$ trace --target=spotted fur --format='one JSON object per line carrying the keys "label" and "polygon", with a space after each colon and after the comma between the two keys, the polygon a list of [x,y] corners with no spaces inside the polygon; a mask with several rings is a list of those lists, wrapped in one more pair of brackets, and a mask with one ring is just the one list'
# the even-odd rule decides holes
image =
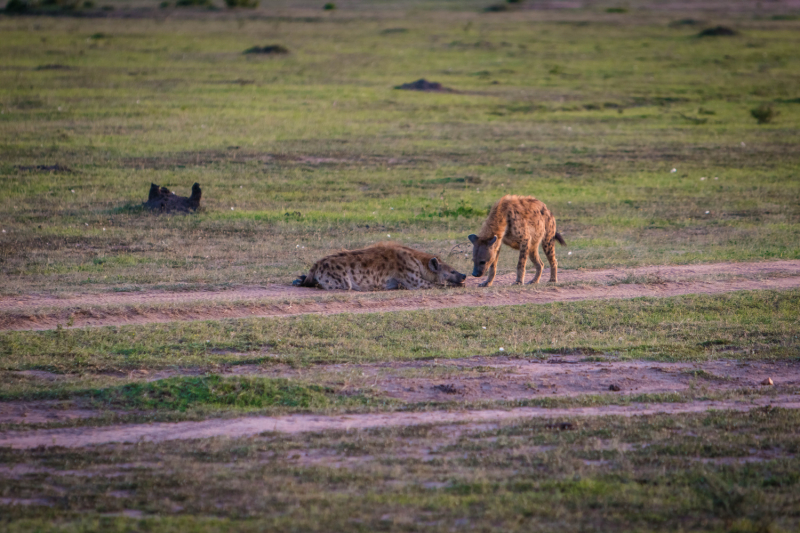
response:
{"label": "spotted fur", "polygon": [[473,234],[468,236],[473,245],[473,276],[480,277],[487,273],[487,279],[479,286],[491,286],[496,274],[497,263],[501,246],[505,244],[520,252],[517,268],[516,284],[524,284],[526,264],[529,257],[537,270],[530,283],[539,283],[543,269],[543,263],[539,255],[539,246],[542,246],[550,264],[550,282],[557,282],[557,263],[554,244],[556,240],[562,245],[566,245],[565,239],[556,231],[556,220],[543,202],[533,197],[506,195],[493,205],[487,219],[478,235]]}
{"label": "spotted fur", "polygon": [[407,289],[424,289],[447,285],[463,285],[466,275],[460,273],[434,256],[393,242],[383,242],[363,249],[340,252],[323,258],[313,265],[308,274],[294,281],[292,285],[311,287],[315,286],[328,290],[338,289],[360,291]]}

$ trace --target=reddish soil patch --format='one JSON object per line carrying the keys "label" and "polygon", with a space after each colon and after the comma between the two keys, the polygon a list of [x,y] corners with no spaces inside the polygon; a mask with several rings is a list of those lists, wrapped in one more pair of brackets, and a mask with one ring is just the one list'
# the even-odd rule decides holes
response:
{"label": "reddish soil patch", "polygon": [[478,289],[479,278],[467,279],[467,290],[457,289],[406,292],[356,293],[277,285],[246,287],[216,292],[169,292],[157,291],[132,293],[12,296],[0,298],[0,330],[31,329],[52,329],[69,321],[76,327],[117,325],[190,320],[285,316],[308,314],[360,313],[462,307],[492,306],[604,299],[623,299],[639,297],[666,297],[687,294],[709,294],[761,289],[787,289],[800,287],[800,260],[758,263],[732,263],[649,267],[584,271],[561,271],[561,284],[545,284],[510,287],[515,277],[513,273],[497,277],[494,288]]}
{"label": "reddish soil patch", "polygon": [[[439,367],[458,367],[461,372],[447,377],[415,377],[405,378],[389,372],[375,379],[375,387],[389,396],[409,402],[478,401],[514,400],[551,397],[572,397],[584,395],[621,395],[684,392],[693,388],[713,392],[751,387],[761,388],[761,381],[771,376],[777,386],[800,387],[800,369],[794,365],[783,363],[716,361],[705,363],[660,363],[644,361],[606,362],[582,362],[576,357],[560,357],[547,360],[504,360],[496,358],[475,357],[470,359],[438,362]],[[370,382],[371,369],[364,369],[365,381]],[[619,388],[618,393],[609,389],[612,384]],[[470,373],[470,367],[478,371]]]}
{"label": "reddish soil patch", "polygon": [[[584,361],[581,355],[551,357],[547,360],[481,356],[437,361],[410,361],[353,365],[349,364],[320,365],[309,368],[293,368],[288,365],[237,365],[222,375],[244,375],[287,378],[328,385],[343,394],[356,393],[365,391],[411,404],[424,403],[439,404],[449,402],[463,403],[507,401],[548,398],[609,395],[620,396],[697,391],[712,393],[750,389],[760,392],[771,391],[782,393],[800,389],[800,367],[786,362],[717,360],[700,363],[669,363],[642,361]],[[31,401],[0,403],[0,423],[26,425],[55,423],[106,415],[110,412],[80,408],[80,402]],[[135,376],[152,381],[180,375],[195,375],[170,370]],[[775,384],[770,387],[761,384],[769,377]],[[610,391],[610,384],[619,387],[619,391]],[[50,374],[40,378],[51,381]]]}
{"label": "reddish soil patch", "polygon": [[42,424],[88,418],[99,416],[103,413],[93,410],[86,409],[62,408],[59,402],[46,402],[38,401],[36,402],[0,402],[0,423],[31,424]]}
{"label": "reddish soil patch", "polygon": [[[256,375],[273,378],[280,377],[330,385],[345,393],[368,389],[379,394],[411,403],[448,402],[511,401],[529,399],[605,395],[611,396],[684,392],[694,389],[711,393],[744,389],[770,390],[761,383],[770,377],[778,390],[800,388],[800,366],[791,363],[767,361],[741,361],[722,359],[699,363],[668,363],[648,361],[586,361],[583,355],[552,356],[546,360],[479,356],[467,358],[429,361],[411,361],[365,364],[345,364],[323,365],[305,369],[273,364],[268,366],[246,365],[232,367],[228,375]],[[620,387],[618,392],[609,390],[612,384]]]}
{"label": "reddish soil patch", "polygon": [[791,409],[800,409],[800,396],[791,395],[755,399],[748,401],[703,401],[687,403],[615,405],[610,406],[570,408],[521,408],[506,410],[402,412],[332,416],[312,415],[294,415],[274,417],[252,417],[233,419],[218,419],[196,422],[133,424],[100,428],[76,428],[22,432],[7,432],[0,435],[0,447],[27,449],[42,446],[79,447],[111,443],[133,443],[141,441],[156,442],[220,437],[237,438],[271,432],[290,433],[314,432],[330,430],[348,430],[384,427],[435,424],[489,422],[538,417],[543,418],[593,416],[632,416],[662,413],[697,413],[712,410],[746,411],[768,405]]}

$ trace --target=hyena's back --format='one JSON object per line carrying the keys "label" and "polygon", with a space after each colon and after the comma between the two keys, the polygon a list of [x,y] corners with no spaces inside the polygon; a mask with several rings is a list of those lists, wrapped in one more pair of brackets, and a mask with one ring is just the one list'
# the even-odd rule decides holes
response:
{"label": "hyena's back", "polygon": [[[462,283],[465,276],[456,272],[450,267],[429,254],[394,243],[380,243],[364,249],[340,252],[323,258],[313,265],[308,274],[295,282],[298,286],[318,286],[327,290],[352,290],[361,291],[430,288],[447,283],[458,284]],[[438,271],[433,271],[431,265],[438,267]]]}

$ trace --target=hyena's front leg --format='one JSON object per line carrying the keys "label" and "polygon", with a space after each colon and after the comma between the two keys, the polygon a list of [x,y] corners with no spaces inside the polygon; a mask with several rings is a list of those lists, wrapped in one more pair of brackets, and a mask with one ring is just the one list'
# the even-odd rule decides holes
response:
{"label": "hyena's front leg", "polygon": [[520,253],[517,268],[517,278],[515,284],[520,285],[524,284],[525,273],[528,255],[529,241],[524,241],[520,243]]}
{"label": "hyena's front leg", "polygon": [[495,277],[496,273],[497,258],[489,267],[486,281],[480,284],[479,283],[479,287],[484,287],[491,286]]}

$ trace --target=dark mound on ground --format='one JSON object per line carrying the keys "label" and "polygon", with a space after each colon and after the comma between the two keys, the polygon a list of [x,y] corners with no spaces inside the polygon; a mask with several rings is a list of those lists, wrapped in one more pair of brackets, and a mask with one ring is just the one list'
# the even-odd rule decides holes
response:
{"label": "dark mound on ground", "polygon": [[719,25],[715,27],[704,29],[696,36],[701,37],[731,36],[739,35],[737,31],[731,28],[724,26]]}
{"label": "dark mound on ground", "polygon": [[34,70],[38,71],[51,70],[74,70],[74,67],[72,67],[60,64],[48,64],[37,66]]}
{"label": "dark mound on ground", "polygon": [[261,47],[257,46],[248,49],[243,52],[245,54],[288,54],[289,50],[285,47],[276,43],[275,45],[269,45]]}
{"label": "dark mound on ground", "polygon": [[182,212],[187,213],[196,211],[199,207],[202,192],[198,183],[193,184],[191,196],[187,198],[176,195],[168,189],[151,183],[151,187],[149,193],[148,201],[143,203],[144,207],[157,212],[162,213]]}
{"label": "dark mound on ground", "polygon": [[406,83],[395,87],[395,89],[404,90],[424,91],[429,92],[453,92],[452,90],[443,86],[437,82],[430,82],[424,79],[420,79],[410,83]]}

